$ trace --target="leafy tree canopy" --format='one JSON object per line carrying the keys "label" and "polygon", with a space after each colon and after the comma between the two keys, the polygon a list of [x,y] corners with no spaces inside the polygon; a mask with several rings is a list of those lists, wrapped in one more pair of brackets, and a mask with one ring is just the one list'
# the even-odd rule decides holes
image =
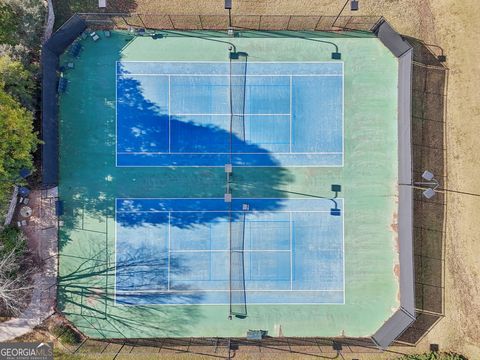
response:
{"label": "leafy tree canopy", "polygon": [[9,95],[4,90],[0,90],[0,179],[13,179],[17,177],[21,168],[32,168],[32,154],[35,150],[39,142],[37,135],[33,130],[33,114],[21,106],[19,102]]}
{"label": "leafy tree canopy", "polygon": [[24,68],[23,64],[19,61],[14,61],[8,56],[0,56],[0,85],[5,91],[11,95],[24,106],[30,109],[34,107],[32,95],[35,89],[35,82],[31,72]]}
{"label": "leafy tree canopy", "polygon": [[0,1],[0,43],[3,44],[14,45],[17,43],[16,34],[17,29],[20,25],[19,18],[14,9],[10,4]]}
{"label": "leafy tree canopy", "polygon": [[37,63],[42,39],[46,8],[46,1],[40,0],[0,0],[0,55],[7,55],[16,60],[20,61],[27,67],[32,63]]}

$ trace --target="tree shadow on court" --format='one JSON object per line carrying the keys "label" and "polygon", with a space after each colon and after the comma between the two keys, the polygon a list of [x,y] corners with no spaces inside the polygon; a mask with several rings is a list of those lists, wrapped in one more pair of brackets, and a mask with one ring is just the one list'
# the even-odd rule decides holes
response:
{"label": "tree shadow on court", "polygon": [[[64,212],[60,219],[63,223],[59,232],[61,270],[58,282],[58,307],[80,330],[93,337],[106,338],[124,338],[126,333],[147,336],[179,336],[188,332],[189,326],[201,317],[196,306],[181,306],[175,307],[147,305],[165,302],[159,295],[167,282],[166,257],[154,252],[147,246],[125,249],[120,259],[115,259],[114,241],[116,228],[115,202],[117,198],[222,198],[226,190],[226,176],[224,168],[164,167],[115,167],[116,143],[116,132],[130,135],[123,138],[122,146],[128,150],[152,150],[160,147],[158,140],[169,121],[178,135],[176,145],[179,151],[187,152],[194,143],[196,151],[228,149],[230,142],[242,145],[242,151],[262,154],[262,165],[269,166],[248,177],[236,177],[235,168],[230,185],[235,198],[249,193],[248,189],[264,188],[268,196],[273,192],[280,197],[286,197],[278,190],[293,181],[293,177],[267,150],[256,144],[246,143],[225,129],[225,124],[200,124],[187,117],[168,117],[166,109],[158,105],[152,94],[147,94],[144,84],[127,75],[122,84],[123,97],[118,100],[129,107],[116,130],[114,120],[106,119],[107,123],[92,127],[87,138],[71,145],[63,144],[61,161],[73,165],[64,167],[60,198],[64,203]],[[208,213],[199,211],[180,218],[171,225],[179,229],[191,229],[237,218],[239,213]],[[135,214],[129,221],[119,220],[118,226],[131,231],[164,227],[167,221],[147,217],[144,213]],[[179,281],[177,285],[178,292],[171,294],[168,303],[189,304],[201,304],[204,294]],[[193,268],[179,256],[171,253],[169,261],[170,271],[184,279],[191,279],[198,270]],[[283,200],[272,200],[256,210],[271,211],[283,208]],[[121,59],[121,46],[115,60]],[[240,161],[233,153],[232,162]],[[64,170],[71,167],[72,175]],[[93,109],[80,109],[89,113]],[[84,143],[81,149],[75,148]]]}
{"label": "tree shadow on court", "polygon": [[[122,121],[117,123],[117,133],[121,139],[119,152],[130,152],[147,153],[147,163],[149,156],[155,157],[157,152],[169,152],[168,143],[159,141],[169,134],[169,124],[171,129],[170,140],[173,152],[180,154],[197,153],[199,161],[209,163],[203,157],[209,157],[213,153],[232,153],[227,160],[234,164],[243,162],[241,153],[254,153],[253,164],[269,168],[268,178],[260,177],[241,178],[242,184],[236,182],[235,168],[229,184],[234,195],[241,197],[236,190],[247,184],[251,187],[266,185],[274,190],[292,181],[288,171],[264,148],[257,144],[245,141],[229,131],[230,116],[217,117],[218,124],[201,124],[186,116],[168,115],[168,110],[149,98],[144,84],[123,70],[123,79],[121,80],[118,110],[122,112]],[[214,170],[217,175],[211,195],[205,195],[199,177],[191,173],[196,170],[182,168],[170,169],[178,182],[171,184],[175,187],[182,187],[181,179],[187,179],[187,197],[222,197],[227,190],[226,177],[223,166]],[[200,210],[178,218],[171,225],[180,228],[187,228],[201,224],[210,224],[242,216],[241,212],[228,213],[222,212],[204,212]],[[122,226],[129,227],[143,226],[147,224],[156,225],[166,222],[168,218],[153,217],[144,211],[155,209],[129,209],[131,213],[127,221],[120,222]],[[164,179],[161,175],[155,175],[160,170],[144,169],[145,177],[149,178],[149,174],[154,174],[149,183],[154,187],[143,189],[144,195],[138,197],[155,197],[147,194],[156,193],[154,182],[170,181],[171,178]],[[270,211],[282,208],[284,202],[280,199],[272,199],[261,204],[257,211]],[[117,187],[117,197],[132,198],[132,193]],[[156,197],[171,197],[166,195]],[[156,95],[150,93],[151,98]]]}
{"label": "tree shadow on court", "polygon": [[[115,167],[117,136],[121,138],[121,151],[165,151],[165,143],[159,141],[168,129],[168,121],[174,131],[171,136],[179,153],[229,151],[230,140],[234,146],[231,160],[233,164],[241,162],[240,155],[235,153],[235,148],[247,153],[255,153],[261,156],[263,168],[255,168],[254,172],[246,168],[235,168],[231,180],[230,187],[234,197],[247,197],[253,189],[262,189],[265,197],[285,198],[287,195],[279,190],[293,181],[293,175],[277,161],[269,151],[260,145],[244,141],[234,134],[230,134],[228,123],[201,124],[188,117],[168,116],[167,109],[159,105],[155,97],[160,90],[153,85],[149,92],[137,78],[125,74],[121,87],[118,103],[118,111],[122,111],[122,121],[115,125],[115,118],[109,120],[105,130],[90,134],[79,154],[78,143],[71,146],[63,145],[61,162],[71,164],[75,177],[64,179],[71,176],[64,169],[61,181],[65,184],[60,195],[64,203],[63,225],[60,230],[59,246],[60,250],[70,243],[72,233],[83,230],[101,232],[107,234],[109,230],[108,226],[115,217],[115,198],[223,198],[226,191],[226,175],[222,163],[221,167],[151,167],[139,165],[132,167]],[[215,221],[224,221],[228,216],[224,213],[208,215],[199,212],[176,222],[175,226],[186,228]],[[270,211],[281,208],[284,204],[281,199],[273,199],[269,202],[264,202],[259,210]],[[139,213],[136,220],[123,225],[131,227],[140,226],[149,222]],[[116,60],[121,59],[121,52],[125,42],[120,41]],[[88,164],[98,158],[98,166]],[[232,212],[233,220],[242,214]],[[122,35],[127,41],[133,39],[128,35]],[[72,164],[87,163],[86,167]],[[68,148],[73,152],[66,154]],[[93,111],[85,108],[81,111]]]}
{"label": "tree shadow on court", "polygon": [[[448,68],[438,60],[438,55],[443,54],[440,48],[427,45],[417,39],[407,38],[414,49],[412,83],[412,142],[413,182],[419,182],[424,181],[421,176],[425,170],[433,172],[442,189],[447,180],[446,153],[446,110],[448,78]],[[414,238],[415,302],[416,300],[417,319],[397,341],[414,345],[418,343],[444,315],[445,279],[445,246],[446,198],[445,193],[439,192],[430,200],[422,196],[422,190],[415,189],[413,216]]]}
{"label": "tree shadow on court", "polygon": [[[167,272],[159,272],[158,269],[165,268],[166,259],[149,256],[139,250],[130,252],[127,259],[119,262],[105,261],[108,245],[99,243],[84,244],[81,252],[83,256],[68,260],[75,264],[70,271],[58,278],[58,288],[57,306],[75,325],[79,330],[94,338],[129,338],[132,333],[147,336],[180,336],[188,330],[189,325],[199,320],[200,316],[194,307],[179,306],[172,311],[172,307],[150,306],[160,304],[158,294],[154,297],[134,291],[145,289],[151,290],[155,286],[167,284]],[[202,302],[202,291],[190,292],[171,293],[168,300],[180,304],[194,304]],[[181,264],[175,255],[171,255],[169,263],[170,269],[177,274],[185,274],[195,270]]]}

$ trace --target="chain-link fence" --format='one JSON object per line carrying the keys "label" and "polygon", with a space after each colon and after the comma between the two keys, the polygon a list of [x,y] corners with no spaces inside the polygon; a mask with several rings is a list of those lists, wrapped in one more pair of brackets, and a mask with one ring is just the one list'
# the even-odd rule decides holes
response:
{"label": "chain-link fence", "polygon": [[95,28],[128,29],[139,28],[157,30],[227,30],[231,28],[239,30],[268,31],[323,31],[346,30],[371,31],[382,18],[377,16],[318,16],[288,15],[206,15],[164,15],[111,13],[80,13],[79,16],[87,22],[88,26]]}
{"label": "chain-link fence", "polygon": [[[379,354],[383,352],[375,347],[370,339],[359,339],[341,338],[337,339],[317,338],[266,338],[262,340],[251,340],[235,338],[161,338],[159,339],[114,339],[104,340],[86,339],[78,345],[65,345],[59,344],[59,350],[65,353],[90,358],[94,356],[104,359],[140,359],[145,358],[170,359],[180,355],[193,356],[205,359],[248,359],[264,357],[269,358],[274,358],[282,356],[322,358],[336,358],[362,356],[362,354]],[[407,347],[390,347],[386,352],[396,356],[406,354]]]}
{"label": "chain-link fence", "polygon": [[[117,358],[124,355],[138,358],[142,354],[194,353],[219,358],[229,358],[239,353],[252,354],[283,352],[317,356],[327,356],[338,354],[334,347],[341,348],[343,353],[379,352],[370,339],[279,338],[256,341],[223,338],[205,339],[117,339],[102,341],[89,339],[77,347],[70,348],[68,352],[79,354],[84,353],[99,353]],[[258,31],[337,31],[341,30],[372,31],[382,19],[381,17],[365,16],[354,17],[278,15],[172,15],[104,13],[83,13],[78,15],[91,28],[135,30],[139,29],[162,30],[226,30],[230,29]],[[408,39],[414,48],[412,119],[413,172],[416,180],[426,168],[432,171],[440,178],[442,185],[446,180],[445,156],[446,150],[444,145],[445,129],[445,97],[448,72],[429,51],[427,47],[414,39]],[[419,315],[417,321],[399,339],[405,343],[415,344],[443,314],[444,272],[444,246],[443,237],[445,198],[440,192],[434,200],[424,200],[420,193],[416,193],[414,205],[414,240],[416,299],[416,307]],[[401,349],[389,348],[389,351],[402,353]]]}
{"label": "chain-link fence", "polygon": [[[412,141],[413,173],[414,181],[422,181],[421,174],[426,170],[434,173],[442,189],[446,187],[447,178],[446,155],[446,113],[448,74],[448,69],[438,60],[438,56],[443,54],[440,48],[427,45],[417,39],[407,38],[414,50],[412,73]],[[415,344],[444,316],[445,276],[445,246],[446,194],[440,190],[433,198],[427,199],[422,196],[422,191],[418,189],[414,193],[414,236],[415,298],[417,313],[417,319],[412,325],[398,340],[411,344]]]}

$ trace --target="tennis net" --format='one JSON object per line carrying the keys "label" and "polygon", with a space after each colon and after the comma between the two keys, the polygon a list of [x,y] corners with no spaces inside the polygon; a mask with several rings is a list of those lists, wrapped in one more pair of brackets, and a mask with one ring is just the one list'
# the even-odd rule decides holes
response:
{"label": "tennis net", "polygon": [[247,316],[245,280],[244,271],[244,245],[245,221],[247,205],[243,205],[243,211],[239,217],[239,212],[232,212],[232,196],[231,179],[234,151],[234,144],[245,141],[245,118],[244,120],[245,106],[246,70],[247,58],[245,53],[230,52],[230,110],[231,114],[230,123],[230,164],[226,165],[226,189],[225,200],[229,202],[229,239],[230,255],[229,298],[230,307],[229,310],[229,318],[236,317],[242,318]]}
{"label": "tennis net", "polygon": [[231,121],[230,125],[231,133],[241,141],[245,141],[245,119],[244,115],[245,111],[246,73],[247,69],[247,58],[246,54],[240,53],[230,53],[230,101]]}
{"label": "tennis net", "polygon": [[245,220],[246,214],[244,210],[240,217],[237,219],[232,219],[232,212],[230,212],[230,276],[230,318],[234,316],[242,318],[247,316],[246,299],[244,264],[244,249],[245,227]]}

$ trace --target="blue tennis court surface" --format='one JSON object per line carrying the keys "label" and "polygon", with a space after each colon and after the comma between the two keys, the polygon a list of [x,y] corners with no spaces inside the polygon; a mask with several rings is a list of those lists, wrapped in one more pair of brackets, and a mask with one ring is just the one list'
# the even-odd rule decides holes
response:
{"label": "blue tennis court surface", "polygon": [[[230,253],[229,248],[229,213],[235,221],[244,223],[244,273],[247,304],[307,304],[344,303],[343,199],[303,199],[233,199],[231,214],[228,205],[223,199],[116,199],[116,303],[127,305],[158,304],[229,304]],[[331,215],[332,207],[340,210],[340,216]],[[244,204],[249,204],[249,211],[241,210]]]}
{"label": "blue tennis court surface", "polygon": [[[232,69],[229,62],[137,62],[125,61],[117,63],[117,166],[222,166],[231,162],[237,166],[343,166],[343,62],[286,63],[278,62],[255,62],[233,63]],[[241,131],[234,131],[230,139],[230,125],[232,109],[234,114],[234,127],[241,126]]]}

